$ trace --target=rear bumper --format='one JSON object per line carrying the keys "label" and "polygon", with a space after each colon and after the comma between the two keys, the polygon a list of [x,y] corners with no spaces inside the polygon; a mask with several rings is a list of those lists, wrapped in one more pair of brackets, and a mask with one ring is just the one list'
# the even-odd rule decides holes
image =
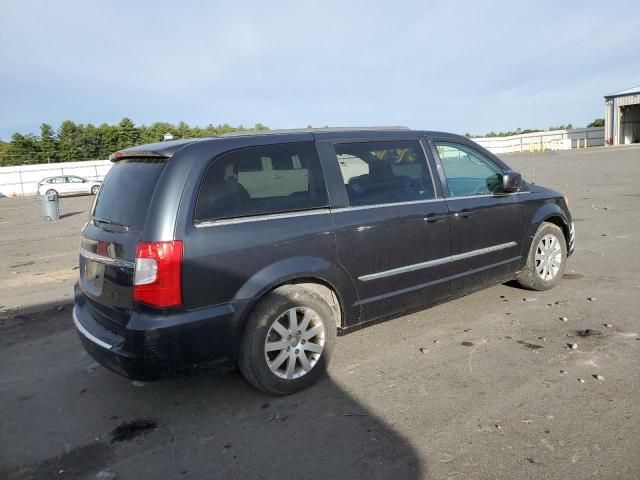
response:
{"label": "rear bumper", "polygon": [[130,378],[141,380],[151,380],[169,377],[197,367],[209,369],[228,370],[234,367],[238,332],[239,318],[237,306],[227,304],[194,312],[177,313],[170,316],[158,317],[135,312],[125,328],[118,332],[106,328],[96,320],[82,293],[76,290],[73,319],[77,333],[86,351],[99,363],[110,370]]}

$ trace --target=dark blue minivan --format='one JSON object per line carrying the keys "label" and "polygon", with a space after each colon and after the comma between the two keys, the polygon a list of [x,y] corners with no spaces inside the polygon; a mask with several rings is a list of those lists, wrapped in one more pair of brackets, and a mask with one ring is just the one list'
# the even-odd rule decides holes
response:
{"label": "dark blue minivan", "polygon": [[495,156],[472,141],[458,135],[396,128],[356,128],[265,132],[166,142],[124,149],[112,155],[113,165],[101,188],[82,233],[80,252],[80,279],[75,288],[74,322],[85,348],[99,362],[114,371],[136,379],[161,378],[190,368],[238,367],[251,384],[270,394],[290,394],[311,385],[326,370],[337,335],[398,314],[515,278],[525,288],[540,290],[551,288],[561,279],[565,264],[574,247],[574,228],[564,195],[527,182]]}

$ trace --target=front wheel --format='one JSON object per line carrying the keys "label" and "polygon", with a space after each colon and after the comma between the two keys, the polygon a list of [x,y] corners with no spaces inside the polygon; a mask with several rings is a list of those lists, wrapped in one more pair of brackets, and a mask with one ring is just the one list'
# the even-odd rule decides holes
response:
{"label": "front wheel", "polygon": [[557,225],[545,222],[541,224],[533,239],[524,269],[516,275],[516,279],[522,287],[532,290],[540,291],[552,288],[559,282],[564,272],[567,255],[566,241],[563,232]]}
{"label": "front wheel", "polygon": [[335,343],[336,327],[333,312],[324,299],[314,292],[295,285],[286,285],[276,289],[259,302],[249,316],[242,335],[239,351],[238,366],[244,377],[255,387],[269,394],[284,395],[295,393],[312,385],[325,372]]}
{"label": "front wheel", "polygon": [[56,190],[50,189],[46,191],[46,195],[48,196],[49,195],[56,195],[57,197],[58,193]]}
{"label": "front wheel", "polygon": [[93,195],[97,195],[99,191],[99,186],[96,185],[91,188],[91,194]]}

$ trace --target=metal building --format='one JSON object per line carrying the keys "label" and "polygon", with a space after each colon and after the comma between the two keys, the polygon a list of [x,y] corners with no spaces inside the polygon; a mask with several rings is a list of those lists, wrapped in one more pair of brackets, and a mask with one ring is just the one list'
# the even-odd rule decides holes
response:
{"label": "metal building", "polygon": [[614,94],[605,96],[605,141],[607,145],[618,145],[636,143],[640,143],[640,85]]}

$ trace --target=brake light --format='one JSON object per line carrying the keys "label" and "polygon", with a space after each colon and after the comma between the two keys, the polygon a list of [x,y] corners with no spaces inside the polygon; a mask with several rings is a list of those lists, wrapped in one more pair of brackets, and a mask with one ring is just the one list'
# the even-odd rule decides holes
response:
{"label": "brake light", "polygon": [[169,307],[182,305],[181,277],[183,250],[182,241],[152,242],[142,242],[138,244],[136,253],[133,300],[156,307]]}

